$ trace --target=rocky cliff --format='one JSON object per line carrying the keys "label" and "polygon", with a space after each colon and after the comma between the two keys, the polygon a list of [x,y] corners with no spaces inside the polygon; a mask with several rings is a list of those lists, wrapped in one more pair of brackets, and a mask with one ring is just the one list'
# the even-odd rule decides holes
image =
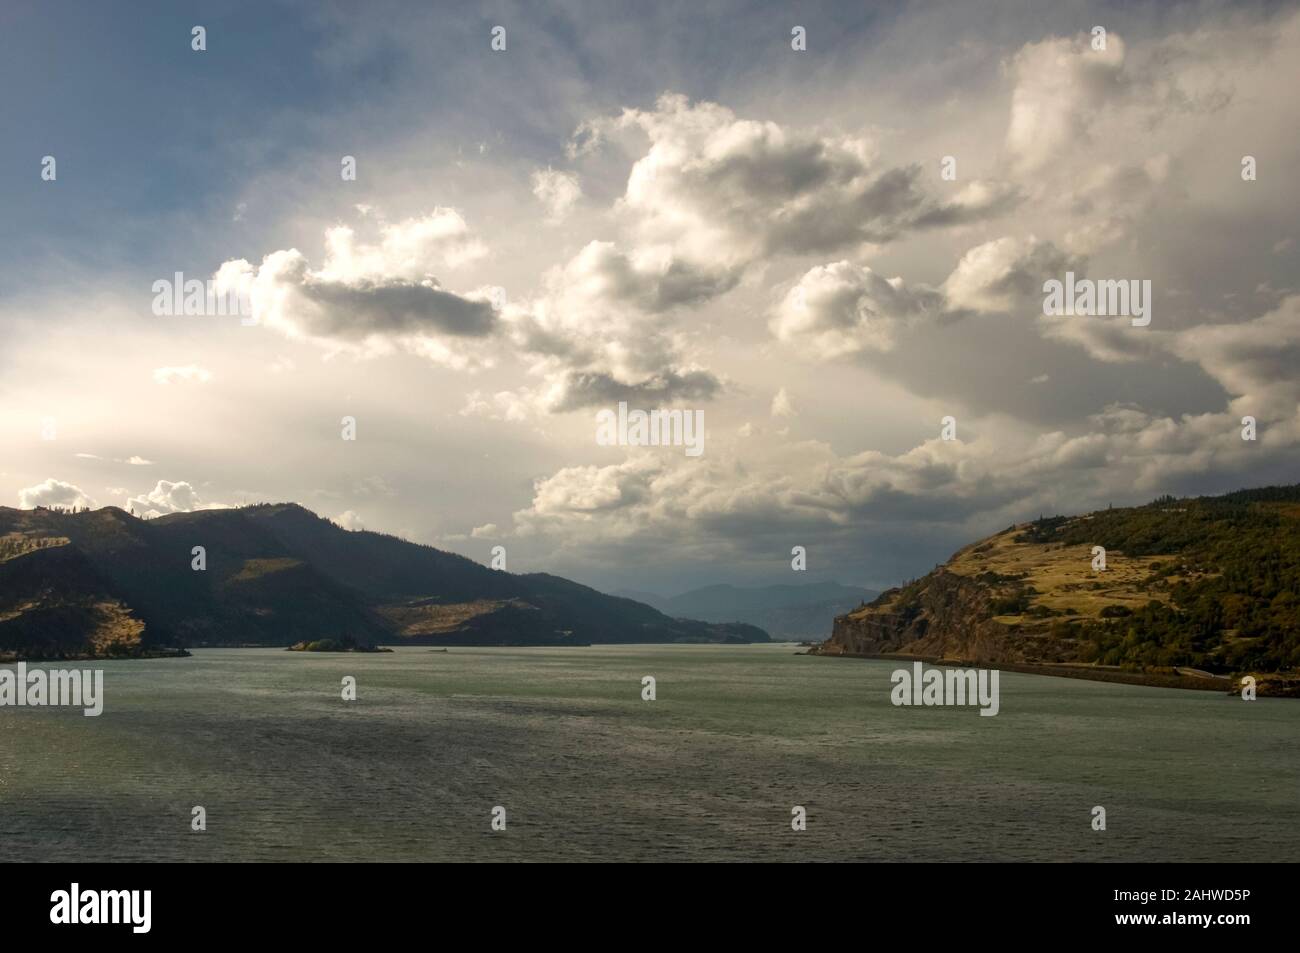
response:
{"label": "rocky cliff", "polygon": [[991,589],[974,580],[941,567],[911,587],[892,590],[854,611],[835,618],[831,639],[817,649],[820,654],[874,655],[891,653],[977,660],[1025,660],[1023,649],[1013,637],[1014,629],[993,620]]}

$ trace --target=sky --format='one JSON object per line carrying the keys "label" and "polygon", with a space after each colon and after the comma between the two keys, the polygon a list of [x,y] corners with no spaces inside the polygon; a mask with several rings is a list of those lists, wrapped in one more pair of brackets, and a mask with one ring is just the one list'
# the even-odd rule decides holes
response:
{"label": "sky", "polygon": [[[1300,96],[1300,6],[1287,3],[482,3],[8,3],[0,19],[0,505],[124,506],[144,516],[265,501],[296,501],[347,528],[383,531],[488,562],[504,546],[509,571],[551,571],[603,589],[673,593],[706,584],[760,585],[831,580],[879,589],[919,576],[975,538],[1042,515],[1296,481],[1300,468]],[[703,419],[702,451],[599,439],[599,420],[624,402],[630,410],[680,410]],[[1148,314],[1046,314],[1045,287],[1068,276],[1149,287]],[[248,314],[159,314],[157,284],[180,274],[242,295]]]}

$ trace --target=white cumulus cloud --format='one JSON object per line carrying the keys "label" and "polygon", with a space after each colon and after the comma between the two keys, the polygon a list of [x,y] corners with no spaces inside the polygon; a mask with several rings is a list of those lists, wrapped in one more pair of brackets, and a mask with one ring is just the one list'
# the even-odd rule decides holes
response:
{"label": "white cumulus cloud", "polygon": [[39,484],[19,490],[18,496],[20,509],[31,509],[39,506],[48,507],[52,506],[69,507],[95,507],[95,501],[78,487],[73,484],[49,478]]}

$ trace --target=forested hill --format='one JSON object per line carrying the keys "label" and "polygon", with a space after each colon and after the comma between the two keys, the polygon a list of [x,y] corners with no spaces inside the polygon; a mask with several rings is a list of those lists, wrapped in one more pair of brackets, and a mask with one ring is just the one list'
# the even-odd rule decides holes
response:
{"label": "forested hill", "polygon": [[[837,619],[833,634],[820,650],[825,654],[903,653],[1025,663],[1084,663],[1130,670],[1185,667],[1216,673],[1294,672],[1300,668],[1300,485],[1244,490],[1221,496],[1181,499],[1165,496],[1144,506],[1108,509],[1081,516],[1053,516],[1012,527],[959,551],[947,564]],[[1105,570],[1094,568],[1096,546],[1105,549]]]}
{"label": "forested hill", "polygon": [[[0,507],[0,657],[140,656],[172,646],[251,644],[283,646],[326,639],[362,644],[581,645],[595,643],[768,641],[767,633],[753,626],[672,618],[636,601],[609,596],[555,575],[499,572],[461,556],[378,533],[348,531],[293,503],[179,513],[143,521],[113,506],[91,511],[20,510]],[[202,547],[203,567],[196,568],[196,547]]]}
{"label": "forested hill", "polygon": [[1223,670],[1267,670],[1300,669],[1300,485],[1238,491],[1224,496],[1179,500],[1167,496],[1140,508],[1103,510],[1084,520],[1048,519],[1032,524],[1024,536],[1032,541],[1058,545],[1099,545],[1127,556],[1151,558],[1149,583],[1157,597],[1126,616],[1119,614],[1095,632],[1093,656],[1105,663],[1179,664]]}

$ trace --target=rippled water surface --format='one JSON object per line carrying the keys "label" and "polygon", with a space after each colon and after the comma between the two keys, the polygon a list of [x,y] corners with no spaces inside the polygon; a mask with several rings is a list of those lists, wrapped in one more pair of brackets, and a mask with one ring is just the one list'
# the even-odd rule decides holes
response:
{"label": "rippled water surface", "polygon": [[[9,860],[1132,860],[1300,860],[1300,701],[1264,699],[1251,703],[1211,693],[1156,689],[1002,673],[1000,715],[980,718],[974,708],[894,708],[889,701],[891,662],[805,657],[790,646],[634,647],[566,649],[404,649],[380,655],[312,655],[253,649],[197,650],[192,659],[104,662],[106,704],[99,719],[66,709],[0,708],[0,859]],[[194,805],[207,808],[207,832],[189,831]],[[790,830],[793,805],[808,809],[807,831]],[[491,831],[491,810],[499,804],[507,811],[507,831]],[[344,675],[357,678],[358,701],[339,698]],[[1107,831],[1090,829],[1093,805],[1107,808]],[[645,674],[657,678],[657,701],[640,699]]]}

